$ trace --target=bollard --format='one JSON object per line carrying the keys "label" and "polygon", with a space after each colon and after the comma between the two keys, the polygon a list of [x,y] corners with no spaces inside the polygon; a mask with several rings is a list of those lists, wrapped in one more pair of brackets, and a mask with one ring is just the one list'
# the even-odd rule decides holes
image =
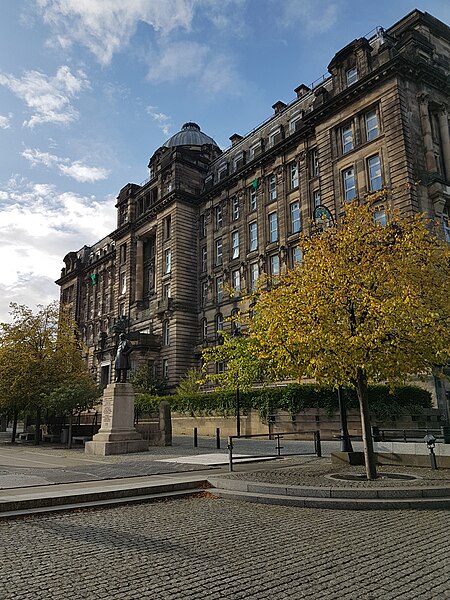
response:
{"label": "bollard", "polygon": [[233,447],[232,438],[230,435],[228,438],[228,446],[227,446],[229,454],[229,471],[232,472],[233,470]]}
{"label": "bollard", "polygon": [[216,428],[216,448],[219,449],[220,449],[220,428]]}
{"label": "bollard", "polygon": [[424,438],[425,443],[426,443],[430,453],[430,459],[431,467],[433,470],[437,470],[436,455],[435,457],[434,449],[436,441],[436,438],[431,434],[427,433],[427,434]]}
{"label": "bollard", "polygon": [[276,434],[276,439],[277,441],[276,446],[277,456],[281,456],[281,450],[282,448],[280,444],[280,435],[278,434]]}
{"label": "bollard", "polygon": [[314,434],[314,440],[315,452],[317,456],[318,457],[322,457],[321,444],[320,435],[320,431],[315,431]]}
{"label": "bollard", "polygon": [[198,446],[198,436],[197,427],[194,427],[193,434],[193,443],[195,448],[199,447]]}

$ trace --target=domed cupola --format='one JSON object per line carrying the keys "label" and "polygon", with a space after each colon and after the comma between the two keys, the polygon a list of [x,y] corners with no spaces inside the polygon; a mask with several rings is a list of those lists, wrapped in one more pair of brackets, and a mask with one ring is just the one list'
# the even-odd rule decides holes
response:
{"label": "domed cupola", "polygon": [[213,139],[201,131],[199,125],[193,122],[187,122],[182,127],[180,131],[169,138],[163,145],[164,147],[185,146],[190,146],[195,145],[199,146],[206,145],[218,146]]}

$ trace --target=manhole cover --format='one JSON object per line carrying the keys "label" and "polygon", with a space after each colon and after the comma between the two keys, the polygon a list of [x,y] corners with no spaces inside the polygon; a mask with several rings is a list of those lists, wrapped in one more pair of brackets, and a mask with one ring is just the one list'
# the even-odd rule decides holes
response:
{"label": "manhole cover", "polygon": [[[342,474],[338,473],[326,475],[328,478],[336,480],[347,481],[367,481],[367,477],[365,474],[345,473]],[[388,473],[379,473],[377,479],[385,479],[407,481],[412,481],[420,478],[413,475],[408,474]]]}

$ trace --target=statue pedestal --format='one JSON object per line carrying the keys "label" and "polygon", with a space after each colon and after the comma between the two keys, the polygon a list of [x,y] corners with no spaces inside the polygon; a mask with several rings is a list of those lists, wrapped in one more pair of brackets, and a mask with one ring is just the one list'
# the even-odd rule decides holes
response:
{"label": "statue pedestal", "polygon": [[102,455],[125,454],[146,451],[148,450],[148,444],[134,428],[134,393],[132,385],[128,383],[113,383],[108,385],[103,394],[101,429],[94,437],[92,441],[86,442],[85,449],[86,454]]}

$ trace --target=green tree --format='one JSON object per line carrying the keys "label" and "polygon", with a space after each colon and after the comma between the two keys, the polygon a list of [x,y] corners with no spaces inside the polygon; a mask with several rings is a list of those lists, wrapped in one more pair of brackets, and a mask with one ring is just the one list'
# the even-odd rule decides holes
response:
{"label": "green tree", "polygon": [[421,215],[407,217],[391,214],[385,227],[374,222],[373,204],[354,202],[346,205],[344,215],[337,225],[319,234],[303,238],[300,245],[304,256],[302,264],[281,277],[275,286],[262,292],[255,298],[254,315],[248,324],[249,338],[254,341],[247,347],[255,361],[267,361],[280,376],[298,379],[307,376],[322,384],[353,386],[357,391],[361,417],[367,479],[373,479],[377,476],[370,426],[367,387],[369,381],[385,381],[392,385],[401,383],[413,374],[426,375],[437,364],[446,364],[450,355],[450,248],[432,232],[432,225]]}
{"label": "green tree", "polygon": [[[24,410],[36,412],[36,430],[39,431],[42,411],[49,407],[51,398],[55,389],[85,381],[91,377],[82,358],[79,341],[76,334],[76,326],[66,310],[61,310],[56,302],[47,306],[39,306],[36,313],[24,305],[11,304],[11,323],[0,323],[0,402],[3,410],[13,412],[16,424],[18,412]],[[15,427],[13,427],[13,442],[15,437]],[[36,434],[36,444],[40,437]]]}

